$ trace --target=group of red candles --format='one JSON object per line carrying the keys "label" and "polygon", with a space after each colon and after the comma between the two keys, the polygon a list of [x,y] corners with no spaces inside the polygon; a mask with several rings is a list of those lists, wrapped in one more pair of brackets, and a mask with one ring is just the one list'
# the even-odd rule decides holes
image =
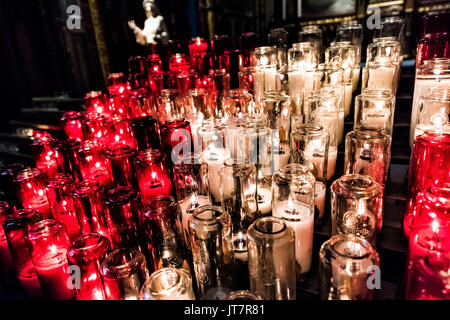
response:
{"label": "group of red candles", "polygon": [[[68,139],[60,142],[43,131],[34,136],[30,147],[36,163],[36,168],[25,168],[21,165],[8,166],[2,173],[11,186],[11,204],[0,202],[0,267],[17,276],[21,284],[31,298],[45,297],[53,299],[120,299],[120,295],[115,295],[102,283],[99,267],[109,251],[120,248],[133,248],[145,251],[146,242],[141,219],[144,204],[158,196],[173,194],[173,185],[170,173],[172,148],[182,143],[192,144],[190,123],[183,119],[171,119],[157,110],[157,98],[164,94],[163,89],[172,89],[177,96],[184,97],[190,89],[203,88],[213,97],[228,89],[230,77],[227,71],[227,39],[217,37],[212,43],[214,64],[220,67],[205,74],[204,62],[208,52],[208,45],[203,39],[197,38],[192,40],[189,46],[191,57],[190,61],[184,54],[174,54],[169,61],[169,72],[163,72],[160,58],[154,54],[148,57],[136,57],[129,59],[130,74],[127,79],[124,74],[111,74],[108,80],[108,96],[101,92],[89,92],[85,98],[85,112],[70,111],[64,114],[61,124]],[[77,288],[70,285],[73,264],[81,268],[81,287]]]}

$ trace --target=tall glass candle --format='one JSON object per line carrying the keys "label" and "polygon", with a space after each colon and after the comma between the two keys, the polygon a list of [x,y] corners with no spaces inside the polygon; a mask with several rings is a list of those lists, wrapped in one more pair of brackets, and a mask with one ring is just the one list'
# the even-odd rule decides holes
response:
{"label": "tall glass candle", "polygon": [[108,91],[110,95],[120,95],[126,93],[128,84],[127,83],[127,79],[124,73],[113,73],[108,76],[107,83],[108,87]]}
{"label": "tall glass candle", "polygon": [[30,250],[26,241],[26,237],[31,227],[36,223],[42,220],[40,214],[31,209],[24,209],[11,214],[3,223],[3,227],[17,274],[20,283],[27,293],[28,297],[32,299],[38,299],[42,296],[42,292],[40,286],[31,258]]}
{"label": "tall glass candle", "polygon": [[145,260],[145,256],[140,252],[134,249],[118,249],[108,255],[101,265],[101,273],[104,283],[106,296],[106,300],[138,300],[141,288],[149,278],[149,274]]}
{"label": "tall glass candle", "polygon": [[73,200],[71,196],[75,181],[73,177],[63,174],[58,174],[55,178],[50,180],[47,185],[49,192],[49,197],[52,204],[52,210],[54,219],[64,225],[69,236],[72,241],[76,239],[80,234],[81,231],[74,205]]}
{"label": "tall glass candle", "polygon": [[145,203],[152,199],[153,197],[161,195],[172,195],[172,184],[165,162],[166,157],[160,150],[150,149],[139,153],[135,160],[135,166],[138,183],[143,202]]}
{"label": "tall glass candle", "polygon": [[83,114],[79,112],[73,111],[69,111],[64,114],[60,121],[63,127],[64,132],[69,139],[75,139],[81,142],[84,140],[83,120]]}
{"label": "tall glass candle", "polygon": [[180,155],[192,152],[193,144],[191,128],[189,122],[184,120],[176,120],[174,121],[166,122],[161,128],[161,136],[163,144],[163,148],[167,156],[170,163],[175,163]]}
{"label": "tall glass candle", "polygon": [[129,103],[131,118],[136,119],[141,117],[145,117],[149,116],[156,117],[156,104],[154,99],[154,95],[146,89],[140,89],[134,91],[130,97]]}
{"label": "tall glass candle", "polygon": [[116,117],[123,120],[128,120],[133,117],[132,116],[129,101],[130,100],[128,94],[123,94],[119,95],[112,95],[112,96],[108,98],[108,102],[112,117]]}
{"label": "tall glass candle", "polygon": [[368,284],[369,277],[372,277],[375,270],[374,266],[380,266],[379,255],[367,241],[359,237],[352,235],[336,235],[323,244],[320,250],[320,295],[322,300],[369,300],[373,299],[374,289],[369,289]]}
{"label": "tall glass candle", "polygon": [[59,165],[58,159],[60,156],[58,152],[54,148],[56,141],[55,140],[41,139],[37,139],[30,144],[30,148],[36,163],[36,167],[41,170],[46,174],[49,179],[55,177],[59,170],[58,163]]}
{"label": "tall glass candle", "polygon": [[78,140],[72,139],[61,141],[56,145],[55,149],[59,153],[60,157],[59,162],[60,162],[59,166],[60,166],[62,172],[68,175],[70,175],[78,181],[80,181],[82,178],[78,161],[77,154],[80,148],[81,144]]}
{"label": "tall glass candle", "polygon": [[27,237],[27,241],[30,245],[33,264],[35,268],[39,281],[41,287],[44,293],[49,299],[56,300],[71,300],[73,297],[73,285],[67,257],[67,251],[70,246],[70,241],[63,225],[54,220],[44,220],[32,226],[29,231]]}
{"label": "tall glass candle", "polygon": [[111,240],[111,235],[108,226],[108,213],[103,202],[105,191],[105,187],[100,182],[93,180],[86,180],[75,185],[73,190],[72,195],[80,226],[82,233],[98,233]]}
{"label": "tall glass candle", "polygon": [[136,186],[134,166],[133,163],[136,153],[130,146],[119,143],[114,143],[107,148],[106,155],[111,164],[113,179],[115,187],[132,187]]}
{"label": "tall glass candle", "polygon": [[169,196],[160,196],[152,199],[143,209],[143,223],[147,238],[147,243],[150,254],[150,260],[152,263],[151,269],[154,271],[167,267],[182,268],[190,270],[186,258],[186,254],[182,229],[182,215],[180,207],[173,197]]}
{"label": "tall glass candle", "polygon": [[222,99],[222,106],[224,110],[224,114],[230,117],[241,115],[251,114],[254,113],[254,108],[253,97],[247,90],[243,89],[233,89],[228,92]]}
{"label": "tall glass candle", "polygon": [[24,170],[17,174],[15,182],[17,184],[18,196],[24,208],[30,208],[39,212],[44,219],[51,218],[53,217],[52,213],[50,200],[48,196],[47,183],[47,177],[41,170],[30,168]]}
{"label": "tall glass candle", "polygon": [[419,100],[419,107],[417,115],[414,134],[414,138],[422,134],[429,129],[433,129],[438,130],[449,125],[450,107],[450,88],[438,88],[430,88]]}
{"label": "tall glass candle", "polygon": [[133,132],[130,125],[128,121],[124,121],[116,116],[113,117],[104,122],[103,124],[106,129],[106,146],[108,147],[113,144],[120,143],[128,146],[133,149],[135,149],[135,139],[133,135]]}
{"label": "tall glass candle", "polygon": [[364,238],[375,245],[376,241],[376,235],[381,231],[383,216],[383,195],[381,186],[372,178],[368,176],[358,175],[344,175],[333,183],[331,187],[332,196],[331,199],[332,225],[332,235],[341,234],[352,234]]}
{"label": "tall glass candle", "polygon": [[275,173],[273,179],[273,216],[285,220],[288,225],[294,230],[295,235],[296,271],[297,275],[308,273],[311,267],[313,245],[314,219],[315,179],[307,166],[298,164],[292,164],[286,166],[278,172]]}
{"label": "tall glass candle", "polygon": [[93,233],[89,233],[83,235],[74,241],[68,250],[67,254],[68,260],[70,265],[80,268],[79,287],[76,288],[75,297],[78,300],[106,300],[106,294],[101,273],[101,263],[105,260],[109,247],[109,240],[99,234]]}
{"label": "tall glass candle", "polygon": [[149,149],[161,149],[161,141],[160,134],[159,125],[157,120],[151,117],[143,117],[137,119],[131,123],[131,127],[133,131],[133,134],[136,140],[137,151],[143,151]]}
{"label": "tall glass candle", "polygon": [[109,106],[107,102],[106,95],[99,91],[94,91],[87,93],[84,99],[85,108],[87,114],[96,113],[102,114],[106,116],[110,114],[110,111]]}
{"label": "tall glass candle", "polygon": [[191,247],[198,293],[199,298],[204,299],[213,300],[218,297],[211,296],[211,289],[234,288],[233,255],[233,250],[231,240],[231,227],[230,216],[219,207],[213,206],[204,206],[195,210],[189,224]]}
{"label": "tall glass candle", "polygon": [[295,234],[293,229],[284,221],[278,218],[272,217],[265,217],[254,222],[250,227],[248,233],[250,288],[252,292],[267,300],[296,300],[296,277],[295,266],[296,262],[295,253]]}
{"label": "tall glass candle", "polygon": [[106,195],[104,201],[108,212],[107,219],[112,241],[111,246],[115,248],[133,248],[140,249],[139,238],[138,234],[140,225],[140,201],[136,192],[130,187],[120,187],[115,189],[111,189]]}
{"label": "tall glass candle", "polygon": [[100,182],[107,188],[113,187],[113,177],[112,173],[111,164],[109,160],[107,159],[104,146],[100,144],[94,140],[90,140],[92,141],[87,141],[82,144],[77,154],[79,164],[82,177],[86,180],[95,180]]}
{"label": "tall glass candle", "polygon": [[91,114],[86,114],[83,120],[84,128],[85,131],[84,136],[85,140],[96,140],[102,144],[106,144],[108,137],[107,128],[103,125],[108,120],[109,116],[102,115],[101,113],[89,113]]}
{"label": "tall glass candle", "polygon": [[192,284],[192,278],[189,272],[183,269],[168,268],[164,268],[153,273],[142,288],[140,295],[140,300],[195,300]]}
{"label": "tall glass candle", "polygon": [[374,62],[368,62],[363,69],[362,76],[362,83],[361,90],[363,91],[366,89],[378,89],[389,90],[395,94],[397,90],[396,76],[396,72],[397,68],[394,64],[388,61],[386,62],[380,62],[376,61]]}
{"label": "tall glass candle", "polygon": [[346,138],[345,159],[345,164],[344,166],[346,174],[358,174],[371,176],[375,181],[384,186],[387,181],[391,155],[391,137],[381,130],[375,129],[362,129],[348,133]]}

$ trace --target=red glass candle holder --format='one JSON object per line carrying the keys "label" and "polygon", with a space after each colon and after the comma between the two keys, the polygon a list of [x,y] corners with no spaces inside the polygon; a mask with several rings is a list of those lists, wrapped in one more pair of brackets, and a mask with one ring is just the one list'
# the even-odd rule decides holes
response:
{"label": "red glass candle holder", "polygon": [[107,157],[111,164],[112,171],[114,183],[114,187],[133,187],[136,185],[135,178],[133,162],[136,155],[136,152],[128,146],[120,143],[115,143],[108,147],[107,152]]}
{"label": "red glass candle holder", "polygon": [[64,131],[66,135],[69,139],[75,139],[81,142],[84,140],[83,120],[83,114],[79,112],[73,111],[69,111],[64,114],[60,121]]}
{"label": "red glass candle holder", "polygon": [[85,107],[87,115],[88,114],[93,113],[97,113],[102,114],[106,116],[106,115],[110,114],[110,112],[106,97],[107,96],[100,91],[93,91],[88,93],[87,93],[84,99]]}
{"label": "red glass candle holder", "polygon": [[141,151],[149,149],[161,149],[161,141],[160,134],[159,125],[157,120],[151,117],[143,117],[137,119],[131,123],[131,127],[133,131],[137,146],[138,151]]}
{"label": "red glass candle holder", "polygon": [[161,128],[161,136],[164,150],[168,158],[171,163],[176,163],[180,155],[191,153],[193,149],[193,145],[191,129],[189,122],[184,120],[176,120],[174,121],[166,122]]}
{"label": "red glass candle holder", "polygon": [[149,84],[149,78],[147,74],[130,74],[128,80],[129,85],[129,89],[128,91],[130,92],[144,88],[148,88]]}
{"label": "red glass candle holder", "polygon": [[69,236],[72,241],[76,239],[80,234],[80,228],[72,197],[71,195],[75,181],[75,179],[71,176],[63,174],[58,174],[55,178],[50,180],[47,186],[50,200],[52,204],[52,210],[54,219],[64,225]]}
{"label": "red glass candle holder", "polygon": [[67,253],[68,260],[70,265],[80,268],[80,286],[76,290],[75,296],[77,300],[106,300],[106,293],[101,274],[101,264],[106,258],[109,247],[109,242],[107,238],[95,233],[90,233],[81,236],[72,243]]}
{"label": "red glass candle holder", "polygon": [[230,89],[230,84],[231,78],[229,73],[224,69],[216,69],[214,70],[210,70],[209,73],[209,77],[211,78],[213,85],[213,89],[212,93],[217,97],[222,97],[226,95],[226,94]]}
{"label": "red glass candle holder", "polygon": [[100,113],[88,113],[83,120],[85,133],[84,134],[85,141],[90,140],[96,140],[100,143],[106,144],[107,134],[107,129],[104,125],[108,118]]}
{"label": "red glass candle holder", "polygon": [[55,140],[39,139],[40,140],[35,140],[30,144],[30,148],[36,163],[36,167],[46,173],[49,178],[55,177],[59,170],[58,165],[59,158],[59,154],[55,148],[56,142]]}
{"label": "red glass candle holder", "polygon": [[54,220],[43,220],[32,226],[27,234],[27,242],[31,249],[32,260],[43,292],[49,299],[56,300],[70,300],[73,296],[73,286],[67,258],[67,251],[70,245],[70,241],[63,225]]}
{"label": "red glass candle holder", "polygon": [[10,216],[4,221],[3,226],[16,271],[18,279],[20,283],[27,293],[29,298],[35,299],[40,298],[42,293],[36,273],[32,263],[31,256],[28,245],[26,242],[26,236],[33,225],[41,220],[40,214],[32,209],[23,209],[25,210],[20,210]]}
{"label": "red glass candle holder", "polygon": [[77,213],[78,219],[82,234],[89,233],[98,233],[107,238],[111,241],[110,231],[108,227],[108,221],[107,212],[103,201],[105,193],[105,187],[100,182],[93,180],[88,180],[80,183],[76,184],[72,192],[72,195],[75,209]]}
{"label": "red glass candle holder", "polygon": [[416,211],[417,200],[416,198],[418,193],[425,190],[435,184],[450,182],[450,161],[447,160],[450,159],[450,133],[444,132],[438,132],[428,131],[416,138],[414,148],[411,159],[409,177],[409,194],[403,220],[403,232],[408,239],[410,233],[412,220]]}
{"label": "red glass candle holder", "polygon": [[187,71],[182,71],[184,72],[179,72],[176,76],[176,85],[178,92],[180,96],[186,96],[189,90],[192,89],[196,88],[196,84],[200,78],[199,74],[197,72]]}
{"label": "red glass candle holder", "polygon": [[152,266],[154,271],[167,267],[182,268],[188,268],[185,256],[185,251],[181,221],[181,210],[177,202],[170,196],[158,196],[149,201],[143,211],[143,222],[147,237],[148,247],[153,265]]}
{"label": "red glass candle holder", "polygon": [[135,56],[129,58],[128,63],[129,74],[144,74],[147,72],[146,61],[147,59],[143,56]]}
{"label": "red glass candle holder", "polygon": [[169,58],[169,68],[170,72],[175,73],[181,72],[184,71],[189,71],[190,67],[190,62],[186,56],[185,54],[180,53],[176,53]]}
{"label": "red glass candle holder", "polygon": [[192,39],[189,43],[189,52],[191,64],[191,67],[195,69],[197,72],[202,73],[204,69],[204,58],[208,49],[208,44],[204,39],[200,37],[197,37]]}
{"label": "red glass candle holder", "polygon": [[95,141],[86,141],[80,148],[77,153],[78,161],[80,168],[81,174],[84,180],[88,180],[90,179],[101,182],[105,187],[109,188],[113,186],[113,179],[111,165],[109,161],[106,156],[106,153],[104,147]]}
{"label": "red glass candle holder", "polygon": [[150,77],[149,87],[153,95],[156,97],[160,96],[162,91],[165,89],[169,89],[176,88],[176,83],[175,83],[173,74],[166,72],[159,72],[161,73],[152,74]]}
{"label": "red glass candle holder", "polygon": [[243,50],[244,56],[244,66],[247,67],[251,65],[251,54],[258,45],[258,40],[256,34],[251,32],[246,32],[248,33],[243,33],[240,37],[239,41],[241,50]]}
{"label": "red glass candle holder", "polygon": [[108,222],[111,233],[112,240],[114,248],[134,248],[140,250],[139,240],[138,236],[140,216],[139,213],[139,200],[135,191],[129,187],[122,187],[110,190],[106,196],[105,201],[106,206],[109,213],[109,218]]}
{"label": "red glass candle holder", "polygon": [[0,280],[3,276],[8,277],[15,277],[16,275],[13,262],[3,227],[3,222],[14,212],[10,206],[7,202],[0,201]]}
{"label": "red glass candle holder", "polygon": [[160,150],[150,149],[141,152],[135,159],[135,167],[140,191],[144,204],[152,199],[153,197],[161,195],[172,195],[172,183],[165,163],[166,157]]}
{"label": "red glass candle holder", "polygon": [[109,107],[111,111],[112,116],[114,116],[119,118],[123,120],[127,120],[133,117],[132,116],[130,109],[129,102],[130,98],[128,94],[123,94],[121,95],[114,95],[108,98]]}
{"label": "red glass candle holder", "polygon": [[48,196],[47,185],[48,178],[43,171],[33,168],[22,170],[16,177],[15,182],[17,184],[18,196],[24,208],[30,208],[39,212],[45,220],[53,217],[51,207],[51,203]]}
{"label": "red glass candle holder", "polygon": [[152,54],[148,56],[147,61],[147,70],[148,74],[161,73],[159,72],[163,71],[162,62],[160,57],[159,54]]}
{"label": "red glass candle holder", "polygon": [[450,291],[448,286],[448,282],[450,269],[450,258],[436,255],[428,255],[424,258],[413,261],[410,270],[405,292],[405,298],[408,300],[450,300]]}
{"label": "red glass candle holder", "polygon": [[116,116],[104,122],[104,126],[106,129],[107,134],[106,139],[106,146],[110,146],[110,145],[118,143],[129,146],[133,149],[135,149],[135,141],[131,127],[129,122],[122,119]]}
{"label": "red glass candle holder", "polygon": [[68,139],[68,140],[57,142],[59,143],[55,146],[55,150],[59,153],[59,163],[60,171],[73,177],[78,181],[82,179],[77,157],[77,153],[81,145],[80,141],[73,139]]}
{"label": "red glass candle holder", "polygon": [[108,91],[110,95],[121,95],[126,93],[127,91],[127,79],[124,73],[114,73],[109,75],[107,81],[108,87]]}
{"label": "red glass candle holder", "polygon": [[130,103],[129,101],[131,116],[132,114],[132,119],[136,119],[141,117],[152,116],[156,116],[156,107],[154,98],[152,94],[146,89],[140,89],[133,92],[130,98]]}
{"label": "red glass candle holder", "polygon": [[4,193],[6,197],[11,205],[17,207],[15,208],[19,208],[22,206],[19,200],[17,195],[16,186],[14,181],[18,173],[24,170],[25,166],[22,164],[12,164],[4,167],[0,172],[0,188]]}

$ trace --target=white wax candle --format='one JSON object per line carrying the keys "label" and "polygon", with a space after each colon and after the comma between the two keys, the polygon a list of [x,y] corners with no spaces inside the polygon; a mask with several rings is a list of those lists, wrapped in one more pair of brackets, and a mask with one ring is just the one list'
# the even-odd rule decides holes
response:
{"label": "white wax candle", "polygon": [[354,68],[353,73],[353,79],[352,77],[353,85],[353,91],[355,91],[356,90],[359,83],[360,77],[360,68],[358,67],[359,68]]}
{"label": "white wax candle", "polygon": [[394,94],[395,92],[393,86],[395,74],[395,68],[383,67],[379,67],[381,68],[370,69],[368,82],[366,88],[375,89],[390,89]]}
{"label": "white wax candle", "polygon": [[319,213],[319,219],[323,218],[325,211],[326,188],[326,185],[322,182],[317,181],[315,185],[315,207],[318,209]]}
{"label": "white wax candle", "polygon": [[329,180],[334,177],[336,169],[337,156],[338,150],[337,152],[337,147],[330,147],[328,153],[327,175],[327,180]]}
{"label": "white wax candle", "polygon": [[288,82],[289,94],[292,101],[295,102],[296,106],[295,114],[302,114],[303,96],[303,75],[302,71],[293,71],[288,73]]}
{"label": "white wax candle", "polygon": [[224,162],[230,157],[230,151],[224,148],[219,149],[215,149],[203,151],[203,155],[205,160],[208,165],[208,177],[210,189],[211,194],[213,199],[213,203],[221,203],[220,184],[219,169],[223,166]]}
{"label": "white wax candle", "polygon": [[[272,211],[272,189],[268,187],[263,186],[259,186],[261,187],[258,187],[258,192],[256,196],[256,197],[258,204],[258,209],[261,215],[265,216],[269,215]],[[252,201],[247,203],[249,204],[248,205],[250,212],[255,213],[256,211],[256,203]],[[249,194],[255,193],[255,190],[256,186],[252,185]]]}
{"label": "white wax candle", "polygon": [[349,84],[345,85],[345,100],[344,113],[344,117],[346,117],[350,114],[351,110],[352,98],[352,93],[353,89],[352,84]]}
{"label": "white wax candle", "polygon": [[281,169],[288,164],[289,164],[290,156],[290,146],[287,144],[280,144],[278,148],[278,150],[273,151],[273,166],[274,172],[275,172]]}
{"label": "white wax candle", "polygon": [[189,236],[189,230],[188,226],[189,220],[192,215],[194,210],[200,207],[212,204],[211,203],[209,197],[205,196],[198,196],[194,194],[192,196],[178,202],[181,208],[182,214],[181,218],[182,222],[182,225],[186,242],[187,245],[189,241],[188,234]]}
{"label": "white wax candle", "polygon": [[277,89],[276,82],[276,68],[269,68],[264,71],[264,92],[276,90]]}
{"label": "white wax candle", "polygon": [[310,208],[300,202],[288,200],[279,203],[273,207],[273,216],[284,219],[293,229],[295,233],[295,240],[296,262],[300,265],[302,274],[307,273],[311,267],[313,241],[314,221],[314,214],[312,213]]}
{"label": "white wax candle", "polygon": [[412,111],[411,115],[410,138],[410,145],[412,148],[414,141],[414,133],[417,121],[418,109],[420,97],[424,95],[428,92],[430,88],[450,88],[450,79],[442,79],[442,76],[438,81],[434,78],[430,79],[426,79],[416,78],[414,91]]}

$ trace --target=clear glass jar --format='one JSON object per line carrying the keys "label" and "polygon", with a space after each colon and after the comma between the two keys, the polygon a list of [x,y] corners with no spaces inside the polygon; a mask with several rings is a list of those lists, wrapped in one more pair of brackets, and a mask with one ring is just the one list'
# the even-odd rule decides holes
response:
{"label": "clear glass jar", "polygon": [[381,186],[372,178],[368,176],[358,175],[344,175],[333,183],[331,187],[331,191],[332,235],[343,234],[352,234],[363,238],[375,245],[376,243],[376,235],[381,231],[383,218],[383,195]]}
{"label": "clear glass jar", "polygon": [[144,208],[142,212],[143,226],[147,236],[146,238],[150,257],[149,263],[152,263],[151,269],[154,271],[168,267],[182,268],[190,270],[186,258],[186,248],[182,230],[182,215],[180,207],[173,197],[169,196],[159,196],[153,198]]}
{"label": "clear glass jar", "polygon": [[148,149],[139,153],[134,162],[140,193],[144,204],[152,199],[153,197],[161,195],[172,195],[172,184],[166,165],[166,157],[160,150],[152,149]]}
{"label": "clear glass jar", "polygon": [[265,217],[254,222],[250,227],[248,231],[249,264],[250,284],[251,291],[266,300],[296,300],[296,281],[295,236],[294,230],[284,221],[278,218],[272,217]]}
{"label": "clear glass jar", "polygon": [[288,50],[288,63],[289,69],[293,70],[297,70],[314,69],[317,65],[319,63],[318,58],[321,51],[322,44],[320,41],[320,44],[313,41],[310,42],[305,40],[304,42],[294,43],[291,49]]}
{"label": "clear glass jar", "polygon": [[162,125],[168,122],[185,118],[188,112],[187,98],[179,95],[176,89],[163,89],[157,97],[157,119],[160,125]]}
{"label": "clear glass jar", "polygon": [[203,159],[201,155],[192,153],[183,157],[174,166],[174,180],[178,202],[180,206],[182,214],[181,219],[183,228],[183,234],[186,244],[189,245],[188,222],[191,217],[194,210],[199,207],[212,204],[210,193],[208,166],[207,162]]}
{"label": "clear glass jar", "polygon": [[63,225],[54,220],[44,220],[37,223],[31,227],[27,235],[27,242],[30,247],[33,264],[39,280],[39,282],[44,294],[50,299],[55,300],[71,300],[74,294],[72,284],[72,280],[67,257],[67,251],[71,244],[67,234]]}
{"label": "clear glass jar", "polygon": [[63,174],[58,174],[55,178],[49,181],[47,185],[49,197],[52,204],[53,217],[65,226],[69,236],[72,241],[76,239],[80,234],[81,231],[77,215],[72,197],[72,191],[74,187],[75,181],[71,176]]}
{"label": "clear glass jar", "polygon": [[371,177],[382,186],[386,184],[390,165],[391,153],[391,137],[382,130],[364,128],[359,130],[353,131],[347,134],[346,140],[344,172],[347,174],[357,174],[366,175]]}
{"label": "clear glass jar", "polygon": [[450,59],[440,58],[425,60],[421,66],[417,67],[415,81],[413,100],[413,104],[411,114],[410,144],[412,148],[414,141],[414,135],[415,127],[417,123],[417,119],[420,102],[420,98],[426,94],[431,88],[448,88],[450,85]]}
{"label": "clear glass jar", "polygon": [[397,84],[396,80],[397,66],[389,61],[383,62],[375,61],[373,62],[368,62],[363,69],[362,74],[362,84],[361,89],[363,93],[365,89],[373,90],[390,90],[395,96],[397,89]]}
{"label": "clear glass jar", "polygon": [[138,300],[139,298],[141,288],[148,279],[149,275],[144,255],[140,252],[134,249],[118,249],[108,255],[101,265],[101,273],[104,283],[106,296],[106,300]]}
{"label": "clear glass jar", "polygon": [[227,117],[235,117],[235,116],[252,114],[255,112],[255,108],[254,104],[253,97],[247,90],[243,89],[233,89],[228,92],[222,99],[222,106],[224,113]]}
{"label": "clear glass jar", "polygon": [[33,225],[42,220],[42,218],[40,214],[32,209],[23,209],[9,214],[0,226],[0,228],[4,233],[7,243],[7,247],[11,255],[12,261],[8,261],[1,253],[2,264],[10,262],[14,265],[17,277],[21,285],[25,290],[29,299],[38,299],[42,297],[42,291],[32,261],[30,249],[26,241],[26,236]]}
{"label": "clear glass jar", "polygon": [[217,289],[233,289],[234,285],[234,273],[233,266],[234,262],[232,241],[231,238],[232,228],[229,214],[223,211],[222,208],[214,206],[204,206],[195,210],[189,224],[190,236],[190,241],[197,284],[198,296],[201,299],[214,299],[213,292],[217,292]]}
{"label": "clear glass jar", "polygon": [[72,196],[74,201],[74,205],[77,215],[82,234],[87,233],[98,233],[111,240],[111,235],[108,226],[108,218],[106,209],[104,204],[105,188],[100,182],[91,180],[86,180],[75,185],[72,192]]}
{"label": "clear glass jar", "polygon": [[261,297],[249,291],[243,290],[239,291],[231,292],[230,295],[225,299],[228,300],[245,301],[249,301],[253,300],[257,301],[258,300],[262,300]]}
{"label": "clear glass jar", "polygon": [[83,235],[74,241],[68,250],[67,255],[69,264],[73,266],[78,267],[80,271],[79,286],[76,290],[75,296],[77,300],[106,300],[106,294],[100,270],[101,270],[101,264],[106,257],[109,247],[109,242],[107,238],[95,233],[90,233]]}
{"label": "clear glass jar", "polygon": [[204,119],[208,119],[214,117],[215,113],[215,103],[211,94],[209,91],[203,88],[197,88],[188,91],[189,103],[192,111],[195,111],[195,113],[201,113]]}
{"label": "clear glass jar", "polygon": [[44,172],[38,169],[32,168],[28,168],[18,173],[14,181],[17,186],[18,197],[24,208],[30,208],[39,212],[45,220],[53,217],[50,200],[48,195],[47,184],[48,179]]}
{"label": "clear glass jar", "polygon": [[273,179],[273,202],[272,204],[273,216],[284,220],[294,230],[295,236],[296,268],[297,276],[308,273],[311,267],[313,244],[314,223],[315,211],[315,185],[316,181],[308,166],[300,164],[290,164],[274,174]]}
{"label": "clear glass jar", "polygon": [[395,98],[390,90],[367,90],[355,98],[355,118],[354,129],[357,130],[363,128],[375,128],[384,129],[388,135],[392,135],[393,129],[395,106],[396,99]]}
{"label": "clear glass jar", "polygon": [[320,264],[319,268],[320,276],[320,295],[322,300],[369,300],[373,299],[374,289],[369,289],[368,284],[368,280],[376,271],[379,264],[379,255],[367,241],[359,237],[352,235],[342,235],[334,236],[323,244],[320,250]]}
{"label": "clear glass jar", "polygon": [[441,88],[430,88],[428,92],[424,96],[420,97],[417,118],[414,135],[414,138],[422,134],[427,130],[431,129],[438,130],[449,125],[450,109],[450,88]]}
{"label": "clear glass jar", "polygon": [[380,28],[375,29],[374,38],[387,37],[392,37],[398,41],[403,46],[405,40],[406,32],[406,22],[404,18],[397,16],[393,16],[389,17],[386,17],[381,20]]}
{"label": "clear glass jar", "polygon": [[353,88],[353,71],[357,62],[357,47],[353,46],[350,41],[333,42],[330,47],[326,49],[325,54],[325,63],[334,63],[339,61],[340,66],[344,69],[344,84],[350,86],[350,92]]}
{"label": "clear glass jar", "polygon": [[112,241],[111,246],[114,248],[131,248],[140,249],[139,239],[140,223],[140,200],[136,191],[135,191],[130,187],[120,187],[115,189],[111,189],[106,195],[104,200],[107,210],[107,221],[111,236]]}
{"label": "clear glass jar", "polygon": [[168,300],[172,301],[177,300],[195,300],[192,284],[192,278],[189,272],[183,269],[168,268],[164,268],[153,273],[141,289],[140,300]]}
{"label": "clear glass jar", "polygon": [[253,64],[251,65],[258,66],[276,66],[277,64],[277,52],[276,47],[270,46],[266,46],[262,47],[256,47],[253,53]]}
{"label": "clear glass jar", "polygon": [[319,25],[310,25],[306,26],[303,26],[300,32],[299,33],[299,40],[303,42],[307,42],[311,43],[316,50],[318,59],[319,61],[323,53],[323,32]]}

